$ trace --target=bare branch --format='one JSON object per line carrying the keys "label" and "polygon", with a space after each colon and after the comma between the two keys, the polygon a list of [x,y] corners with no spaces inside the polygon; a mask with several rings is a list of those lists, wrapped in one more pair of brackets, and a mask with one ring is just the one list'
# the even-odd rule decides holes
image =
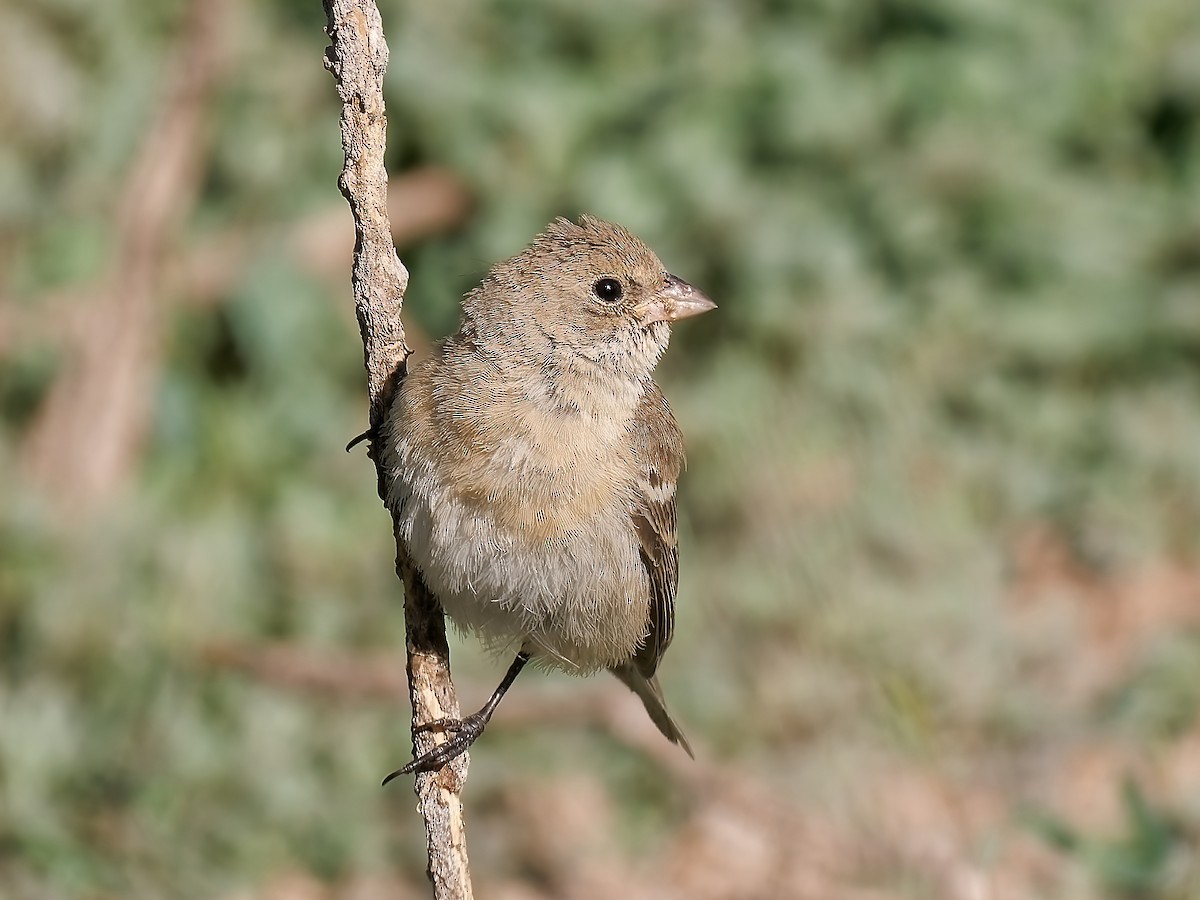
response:
{"label": "bare branch", "polygon": [[[387,210],[387,177],[383,159],[387,140],[382,84],[389,54],[375,0],[323,0],[331,43],[326,53],[326,65],[333,75],[342,101],[341,128],[345,165],[338,183],[354,214],[356,237],[352,280],[356,311],[362,334],[368,378],[371,435],[377,434],[409,354],[399,314],[409,274],[395,254]],[[404,583],[409,685],[413,710],[414,744],[427,745],[445,737],[416,732],[415,725],[445,716],[458,717],[459,711],[451,679],[443,613],[436,599],[427,591],[405,554],[397,532],[397,572]],[[460,794],[467,774],[466,754],[439,772],[417,775],[416,788],[428,837],[428,872],[437,900],[472,898]],[[384,475],[373,447],[371,457],[376,460],[381,497],[385,492]]]}
{"label": "bare branch", "polygon": [[364,343],[370,403],[370,425],[374,430],[381,422],[396,381],[403,376],[407,350],[400,313],[409,274],[395,253],[387,210],[387,175],[384,163],[386,124],[382,87],[389,55],[376,3],[350,0],[324,0],[331,46],[326,50],[326,66],[334,77],[343,106],[340,121],[345,162],[338,184],[354,216],[356,239],[352,278],[355,306]]}

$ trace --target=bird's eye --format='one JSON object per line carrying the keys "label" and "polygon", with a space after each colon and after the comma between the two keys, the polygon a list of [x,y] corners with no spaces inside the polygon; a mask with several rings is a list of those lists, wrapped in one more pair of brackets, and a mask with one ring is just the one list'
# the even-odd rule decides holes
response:
{"label": "bird's eye", "polygon": [[615,279],[611,278],[602,278],[593,284],[593,291],[596,297],[607,303],[616,303],[623,297],[623,289],[621,283]]}

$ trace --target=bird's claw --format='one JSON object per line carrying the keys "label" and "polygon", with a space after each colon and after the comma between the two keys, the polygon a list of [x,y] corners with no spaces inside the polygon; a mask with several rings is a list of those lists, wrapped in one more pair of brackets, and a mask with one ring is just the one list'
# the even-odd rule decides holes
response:
{"label": "bird's claw", "polygon": [[356,436],[347,444],[345,449],[347,453],[360,443],[366,440],[374,440],[376,436],[375,429],[371,428]]}
{"label": "bird's claw", "polygon": [[433,731],[458,731],[466,719],[458,719],[447,717],[441,717],[415,726],[413,730],[416,733],[427,733]]}
{"label": "bird's claw", "polygon": [[416,757],[403,767],[387,775],[381,784],[386,785],[398,776],[415,773],[436,771],[466,751],[482,733],[490,716],[481,715],[482,711],[459,719],[449,718],[439,718],[414,727],[414,733],[424,733],[440,730],[452,735],[448,740],[435,746],[429,751]]}

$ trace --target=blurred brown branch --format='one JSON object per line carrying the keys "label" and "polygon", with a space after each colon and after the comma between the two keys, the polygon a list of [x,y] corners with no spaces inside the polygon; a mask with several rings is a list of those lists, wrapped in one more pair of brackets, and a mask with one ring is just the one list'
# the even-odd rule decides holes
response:
{"label": "blurred brown branch", "polygon": [[223,36],[230,0],[192,0],[182,24],[166,92],[130,169],[115,217],[115,262],[107,284],[89,305],[66,353],[68,365],[42,405],[22,450],[22,467],[73,512],[88,509],[110,495],[129,471],[146,431],[154,379],[162,348],[164,321],[160,292],[165,257],[178,225],[195,200],[205,155],[208,109],[224,69]]}
{"label": "blurred brown branch", "polygon": [[[406,694],[407,685],[395,668],[390,655],[334,654],[287,643],[255,643],[216,641],[201,648],[200,664],[219,670],[237,671],[279,689],[346,702],[394,701]],[[652,761],[673,780],[685,784],[700,783],[712,773],[711,766],[680,758],[645,715],[640,700],[614,683],[602,682],[574,689],[568,694],[551,689],[533,690],[508,699],[488,728],[497,730],[514,729],[551,724],[590,727],[605,733],[613,740]],[[481,693],[489,686],[480,683]]]}
{"label": "blurred brown branch", "polygon": [[219,641],[205,645],[200,652],[200,663],[215,669],[241,672],[266,684],[287,690],[320,695],[340,702],[359,700],[380,700],[392,703],[407,693],[406,681],[396,668],[392,654],[365,659],[361,654],[343,655],[320,653],[288,643],[255,643]]}
{"label": "blurred brown branch", "polygon": [[[408,353],[400,313],[408,276],[393,247],[387,204],[387,176],[384,160],[387,133],[382,84],[389,55],[380,15],[373,0],[324,0],[330,42],[325,61],[335,80],[342,103],[341,130],[345,164],[338,183],[353,212],[356,236],[352,281],[356,310],[364,345],[370,405],[370,434],[377,434],[398,381],[403,377]],[[458,717],[459,710],[449,670],[449,654],[442,611],[404,554],[397,529],[397,572],[404,584],[409,682],[415,750],[422,752],[446,736],[415,732],[418,724],[442,717]],[[436,900],[473,897],[465,841],[461,797],[469,761],[465,754],[435,773],[419,773],[414,781],[427,833],[428,873]],[[380,496],[387,490],[372,439],[371,455],[376,461]]]}
{"label": "blurred brown branch", "polygon": [[[269,241],[278,240],[270,229],[232,226],[201,239],[164,261],[158,293],[185,307],[200,308],[218,305],[229,295]],[[388,211],[394,244],[402,247],[456,227],[469,216],[473,200],[463,180],[445,168],[425,167],[404,173],[389,184]],[[0,359],[20,342],[38,341],[56,345],[79,340],[86,332],[96,302],[92,299],[105,291],[105,285],[87,284],[44,293],[31,303],[18,303],[10,298],[0,298]],[[281,239],[295,265],[314,277],[342,285],[346,269],[352,263],[354,240],[347,209],[341,203],[319,211],[289,227]],[[410,323],[406,339],[419,345],[425,337],[413,334]]]}

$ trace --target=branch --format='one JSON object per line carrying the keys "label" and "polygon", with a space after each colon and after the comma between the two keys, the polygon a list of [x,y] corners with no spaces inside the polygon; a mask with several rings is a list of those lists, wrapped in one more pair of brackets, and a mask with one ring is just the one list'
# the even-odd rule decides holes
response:
{"label": "branch", "polygon": [[165,90],[123,184],[114,218],[114,265],[93,297],[87,298],[81,323],[64,351],[67,362],[39,410],[22,449],[22,467],[61,505],[75,513],[95,507],[112,496],[134,466],[148,426],[155,379],[158,373],[167,318],[161,287],[164,264],[179,223],[193,206],[203,172],[210,106],[227,64],[224,36],[229,6],[228,0],[191,0],[185,13]]}
{"label": "branch", "polygon": [[[399,313],[409,275],[395,253],[387,211],[387,176],[384,164],[386,124],[382,89],[388,54],[380,16],[374,0],[323,0],[331,43],[324,62],[333,75],[342,101],[341,130],[345,164],[338,183],[352,210],[356,235],[352,280],[356,312],[362,336],[368,377],[370,435],[378,434],[396,387],[404,374],[408,352]],[[450,674],[443,612],[407,559],[397,531],[397,572],[404,584],[409,686],[413,712],[414,749],[422,752],[446,736],[415,732],[418,724],[442,717],[458,717],[459,711]],[[428,871],[436,900],[460,900],[473,897],[467,858],[460,795],[467,774],[466,754],[439,772],[416,775],[416,789],[428,836]],[[375,461],[381,498],[387,490],[373,438],[370,456]]]}
{"label": "branch", "polygon": [[[177,249],[163,260],[160,294],[185,309],[205,310],[225,304],[246,273],[277,240],[279,223],[245,225],[237,222]],[[74,346],[94,328],[96,298],[107,290],[107,281],[56,288],[26,298],[0,292],[0,361],[30,343],[64,349],[65,355],[75,356]],[[388,208],[394,245],[401,247],[457,227],[469,216],[473,200],[466,184],[450,171],[432,167],[413,169],[389,182]],[[312,278],[341,283],[346,269],[352,262],[355,236],[346,228],[349,211],[338,202],[282,229],[283,243],[291,263]],[[407,329],[407,339],[416,342],[418,353],[428,338]]]}

